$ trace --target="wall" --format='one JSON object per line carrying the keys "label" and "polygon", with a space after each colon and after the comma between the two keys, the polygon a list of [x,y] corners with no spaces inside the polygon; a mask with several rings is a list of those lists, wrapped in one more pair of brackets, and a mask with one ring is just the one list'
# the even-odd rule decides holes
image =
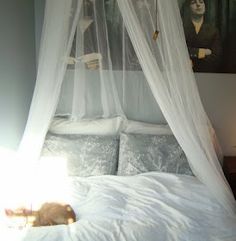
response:
{"label": "wall", "polygon": [[235,95],[236,87],[236,74],[212,74],[200,73],[196,75],[197,81],[201,98],[206,111],[215,129],[222,148],[225,155],[236,155],[236,93]]}
{"label": "wall", "polygon": [[35,37],[36,55],[36,64],[38,60],[38,57],[40,45],[41,34],[43,23],[44,14],[45,0],[34,0],[35,12]]}
{"label": "wall", "polygon": [[18,1],[20,0],[9,0],[1,2],[0,15],[0,30],[1,34],[0,43],[0,106],[1,113],[0,124],[0,147],[16,149],[21,138],[25,125],[31,100],[35,81],[35,47],[34,24],[34,3],[30,0]]}

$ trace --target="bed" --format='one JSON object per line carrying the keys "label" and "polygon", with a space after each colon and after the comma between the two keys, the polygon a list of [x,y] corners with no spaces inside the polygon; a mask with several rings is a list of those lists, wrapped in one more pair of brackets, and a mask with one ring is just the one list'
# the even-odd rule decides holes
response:
{"label": "bed", "polygon": [[[46,227],[27,227],[20,230],[1,225],[0,240],[17,241],[79,241],[124,241],[171,241],[175,240],[182,241],[236,241],[236,218],[228,215],[207,188],[192,173],[185,156],[169,129],[165,126],[154,128],[157,133],[152,130],[142,126],[141,131],[151,132],[149,134],[135,133],[134,129],[128,128],[117,137],[117,135],[102,136],[98,135],[86,135],[66,133],[48,133],[42,153],[47,158],[54,153],[67,158],[67,176],[62,180],[60,176],[55,176],[49,183],[44,177],[35,189],[43,199],[48,201],[53,200],[68,203],[72,206],[76,214],[76,222],[69,225],[61,225]],[[58,169],[60,159],[57,164]]]}
{"label": "bed", "polygon": [[72,205],[76,213],[78,221],[67,226],[63,225],[46,227],[32,228],[28,228],[21,230],[3,228],[0,233],[1,240],[48,241],[65,241],[72,240],[95,241],[115,240],[119,241],[126,240],[144,241],[142,240],[155,241],[173,240],[200,241],[207,240],[232,241],[236,241],[236,222],[235,218],[230,217],[225,214],[222,208],[203,185],[195,177],[191,176],[156,172],[149,172],[144,174],[140,174],[133,176],[113,176],[109,175],[84,178],[72,177],[67,180],[68,191],[70,194],[64,199]]}

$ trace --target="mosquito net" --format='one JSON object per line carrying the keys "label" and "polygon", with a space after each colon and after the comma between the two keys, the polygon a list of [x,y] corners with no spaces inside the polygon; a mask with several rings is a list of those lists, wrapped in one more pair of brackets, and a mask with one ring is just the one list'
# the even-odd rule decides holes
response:
{"label": "mosquito net", "polygon": [[[120,116],[125,119],[140,119],[140,113],[145,121],[167,122],[186,155],[194,174],[203,182],[222,204],[229,213],[235,213],[235,201],[223,173],[213,145],[211,132],[212,128],[201,102],[187,51],[177,0],[46,0],[44,23],[41,42],[37,79],[27,124],[23,138],[18,152],[31,161],[37,159],[41,149],[52,118],[56,115],[65,116],[72,120],[115,117]],[[158,115],[161,109],[163,116]]]}

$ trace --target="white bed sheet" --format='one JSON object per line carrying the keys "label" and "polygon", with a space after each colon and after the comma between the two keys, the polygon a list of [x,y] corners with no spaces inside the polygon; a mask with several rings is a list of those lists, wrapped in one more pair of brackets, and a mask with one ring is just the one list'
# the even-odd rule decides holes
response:
{"label": "white bed sheet", "polygon": [[70,225],[61,225],[48,227],[28,228],[20,231],[18,230],[1,227],[0,240],[13,241],[71,241],[147,241],[236,241],[236,218],[228,216],[223,210],[221,206],[202,184],[194,177],[189,176],[164,173],[151,172],[149,173],[129,177],[113,176],[106,176],[83,178],[70,178],[67,183],[67,194],[63,201],[69,202],[73,207],[77,215],[78,221]]}

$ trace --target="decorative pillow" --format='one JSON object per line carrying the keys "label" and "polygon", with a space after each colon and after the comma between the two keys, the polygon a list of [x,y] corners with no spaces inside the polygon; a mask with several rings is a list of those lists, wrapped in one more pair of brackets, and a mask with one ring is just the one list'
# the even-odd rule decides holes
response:
{"label": "decorative pillow", "polygon": [[77,121],[73,121],[66,118],[55,117],[50,126],[49,131],[55,134],[71,134],[92,135],[114,135],[119,134],[120,131],[122,127],[122,123],[123,119],[119,117],[104,119],[83,120]]}
{"label": "decorative pillow", "polygon": [[117,175],[133,175],[146,172],[152,171],[156,171],[182,174],[193,175],[188,163],[187,159],[182,149],[173,135],[154,135],[132,134],[128,134],[122,133],[120,139],[119,159],[118,166],[118,171]]}
{"label": "decorative pillow", "polygon": [[118,149],[119,141],[117,137],[111,136],[103,136],[81,135],[60,135],[48,133],[46,137],[44,145],[41,156],[43,157],[48,156],[60,157],[67,160],[67,172],[69,176],[78,176],[82,177],[89,176],[93,176],[109,174],[111,175],[116,174],[118,157]]}
{"label": "decorative pillow", "polygon": [[173,135],[173,134],[168,124],[154,124],[142,122],[137,121],[127,120],[128,121],[124,122],[123,132],[128,133],[135,133],[144,134],[161,135]]}

